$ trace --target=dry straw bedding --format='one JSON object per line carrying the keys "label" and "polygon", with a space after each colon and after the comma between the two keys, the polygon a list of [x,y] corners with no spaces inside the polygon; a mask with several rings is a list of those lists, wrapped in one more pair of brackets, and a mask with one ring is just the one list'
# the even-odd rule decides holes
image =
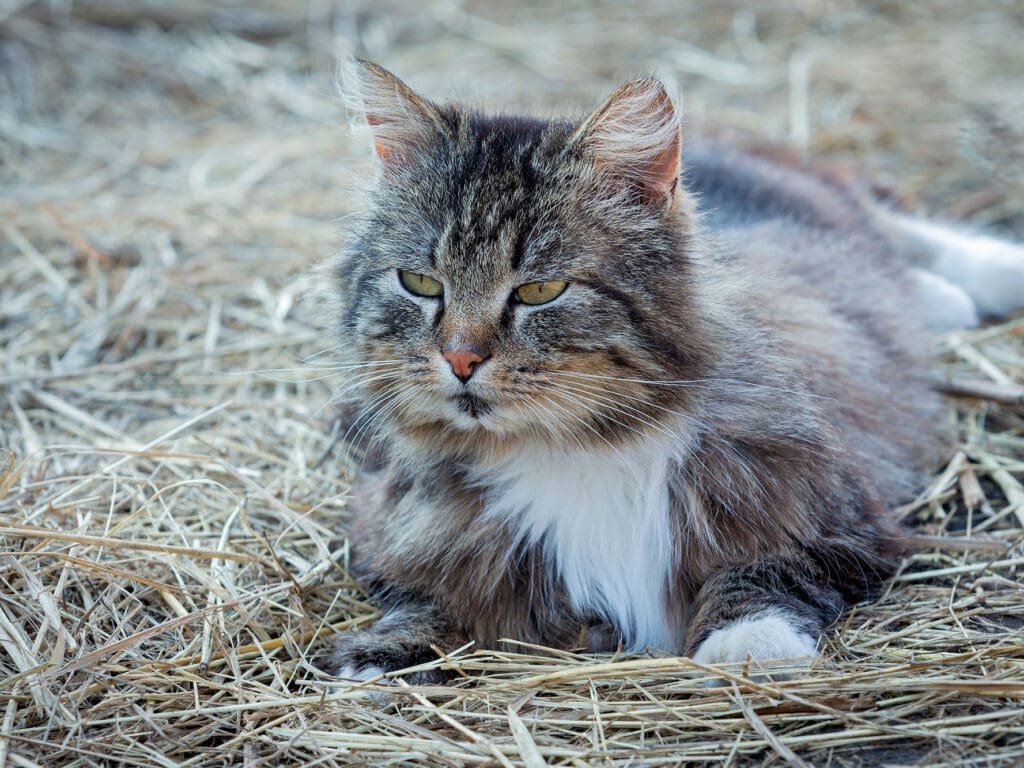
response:
{"label": "dry straw bedding", "polygon": [[391,65],[432,94],[461,91],[486,104],[583,108],[628,74],[655,70],[684,91],[691,125],[712,118],[891,176],[938,212],[1024,235],[1019,108],[1024,104],[1023,10],[1013,3],[848,3],[639,5],[284,3],[14,3],[0,10],[0,765],[545,765],[721,763],[1013,765],[1024,761],[1024,405],[1024,319],[941,340],[936,359],[964,396],[949,401],[961,435],[918,498],[900,509],[922,540],[880,602],[856,608],[830,638],[821,663],[787,683],[750,684],[736,668],[724,689],[703,689],[707,672],[686,659],[581,655],[521,647],[513,654],[466,647],[444,661],[462,676],[451,688],[398,688],[389,700],[326,695],[314,653],[332,632],[369,624],[377,614],[346,574],[346,476],[329,453],[327,402],[343,380],[331,367],[331,338],[314,266],[339,246],[357,177],[366,172],[365,147],[350,140],[330,87],[331,60],[354,51]]}

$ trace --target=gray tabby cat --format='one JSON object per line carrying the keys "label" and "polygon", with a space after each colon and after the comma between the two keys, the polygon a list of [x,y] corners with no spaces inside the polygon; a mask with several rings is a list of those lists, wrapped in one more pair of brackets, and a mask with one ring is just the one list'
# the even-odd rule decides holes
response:
{"label": "gray tabby cat", "polygon": [[[929,386],[927,325],[952,327],[976,323],[978,311],[1005,312],[1024,305],[1024,251],[1017,246],[891,213],[853,185],[779,154],[688,144],[682,169],[680,116],[660,81],[630,81],[582,122],[485,116],[460,106],[432,104],[373,63],[350,62],[345,89],[371,128],[380,178],[336,271],[341,337],[352,371],[349,439],[363,449],[365,462],[351,497],[353,570],[386,608],[375,627],[339,637],[331,667],[342,678],[361,680],[426,662],[471,640],[486,648],[505,638],[562,647],[662,649],[708,663],[814,657],[822,633],[848,605],[871,595],[895,568],[904,536],[886,509],[914,489],[920,466],[943,447],[941,401]],[[433,671],[409,676],[418,683],[445,677]]]}

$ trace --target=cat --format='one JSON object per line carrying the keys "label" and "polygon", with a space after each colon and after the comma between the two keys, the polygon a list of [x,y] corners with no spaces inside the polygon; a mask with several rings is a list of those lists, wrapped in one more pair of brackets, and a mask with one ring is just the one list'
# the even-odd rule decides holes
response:
{"label": "cat", "polygon": [[[1009,312],[1024,305],[1024,248],[891,211],[859,186],[783,153],[682,141],[680,114],[663,84],[651,77],[626,83],[583,121],[487,116],[462,106],[433,104],[374,63],[348,62],[343,93],[371,131],[379,177],[332,272],[338,303],[337,329],[349,371],[347,439],[364,464],[351,489],[353,572],[385,608],[373,628],[339,635],[328,664],[338,678],[361,681],[425,663],[466,644],[494,648],[501,639],[594,651],[659,649],[710,664],[744,661],[810,663],[823,635],[848,606],[874,595],[904,553],[905,536],[888,508],[914,491],[922,468],[948,445],[942,401],[931,385],[928,355],[933,331],[976,324],[982,312]],[[410,682],[443,681],[448,673],[439,665],[407,675]]]}

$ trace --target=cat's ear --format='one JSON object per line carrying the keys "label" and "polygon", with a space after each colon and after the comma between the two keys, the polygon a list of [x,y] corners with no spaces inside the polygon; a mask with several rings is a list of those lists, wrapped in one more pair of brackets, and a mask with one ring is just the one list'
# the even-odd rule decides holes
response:
{"label": "cat's ear", "polygon": [[628,185],[638,192],[644,201],[653,205],[671,201],[678,184],[682,137],[679,113],[664,85],[657,79],[647,78],[628,82],[617,90],[581,124],[570,142],[570,147],[578,147],[592,158],[599,172],[606,173],[615,183]]}
{"label": "cat's ear", "polygon": [[373,137],[374,150],[386,169],[402,168],[412,162],[446,133],[444,121],[437,107],[418,95],[395,75],[373,63],[357,59],[348,59],[339,66],[339,89],[347,107],[352,114],[363,115]]}

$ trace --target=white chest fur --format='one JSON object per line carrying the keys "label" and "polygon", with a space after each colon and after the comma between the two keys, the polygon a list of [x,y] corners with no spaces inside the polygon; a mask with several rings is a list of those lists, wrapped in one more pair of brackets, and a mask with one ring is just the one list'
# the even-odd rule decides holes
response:
{"label": "white chest fur", "polygon": [[622,631],[630,650],[641,650],[648,645],[673,651],[679,644],[678,632],[671,627],[665,609],[665,589],[672,565],[673,550],[667,483],[669,460],[665,447],[653,442],[611,452],[584,451],[553,453],[538,451],[524,452],[486,473],[481,480],[491,488],[487,498],[487,514],[504,517],[523,540],[543,548],[551,566],[564,583],[575,609],[604,617]]}

